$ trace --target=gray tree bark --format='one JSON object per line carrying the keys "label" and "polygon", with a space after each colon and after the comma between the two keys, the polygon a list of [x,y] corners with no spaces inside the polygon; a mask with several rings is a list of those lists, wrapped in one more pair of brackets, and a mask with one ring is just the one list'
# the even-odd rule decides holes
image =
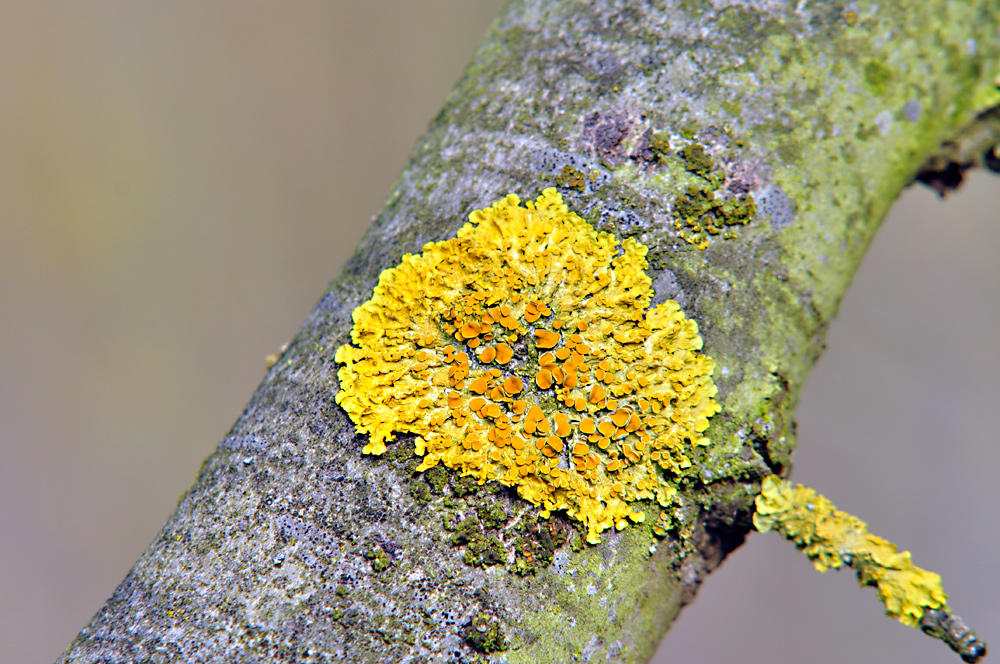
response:
{"label": "gray tree bark", "polygon": [[[65,652],[60,662],[473,661],[514,662],[645,661],[700,582],[746,535],[761,477],[788,472],[795,439],[792,412],[805,377],[822,349],[825,331],[882,217],[900,190],[916,176],[944,189],[997,142],[998,9],[994,2],[802,3],[760,1],[594,2],[515,0],[506,7],[411,158],[366,237],[266,378],[166,525],[106,604]],[[513,192],[530,201],[546,186],[557,186],[570,208],[598,228],[648,245],[656,302],[674,298],[699,325],[707,353],[715,359],[721,411],[711,422],[712,446],[699,453],[682,485],[682,506],[665,538],[653,533],[659,507],[645,504],[646,523],[607,533],[598,546],[584,543],[577,523],[558,513],[547,519],[510,489],[489,484],[480,487],[440,468],[417,474],[412,438],[399,437],[380,458],[361,454],[365,439],[334,400],[339,387],[334,351],[349,340],[352,310],[370,298],[379,274],[428,242],[454,237],[471,212]]]}

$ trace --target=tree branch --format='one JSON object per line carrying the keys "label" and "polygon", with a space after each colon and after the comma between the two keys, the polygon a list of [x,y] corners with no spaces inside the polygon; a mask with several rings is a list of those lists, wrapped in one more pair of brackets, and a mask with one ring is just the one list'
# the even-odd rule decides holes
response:
{"label": "tree branch", "polygon": [[[921,166],[997,102],[997,15],[990,3],[918,3],[865,9],[835,3],[818,7],[625,3],[513,2],[507,6],[415,152],[359,248],[268,376],[164,529],[60,661],[339,661],[563,661],[591,657],[644,662],[700,582],[745,536],[763,476],[787,473],[795,441],[792,412],[805,376],[822,349],[825,330],[886,209]],[[430,242],[452,238],[471,213],[513,192],[528,200],[555,184],[570,208],[596,228],[646,245],[656,304],[672,298],[699,325],[706,353],[714,359],[721,412],[710,421],[711,446],[692,453],[692,467],[675,478],[680,495],[659,536],[660,507],[642,502],[646,520],[587,545],[578,521],[558,512],[548,518],[506,486],[473,483],[438,466],[418,473],[412,437],[400,436],[381,457],[361,454],[367,441],[335,401],[340,386],[334,351],[349,340],[352,311],[370,298],[380,273]]]}

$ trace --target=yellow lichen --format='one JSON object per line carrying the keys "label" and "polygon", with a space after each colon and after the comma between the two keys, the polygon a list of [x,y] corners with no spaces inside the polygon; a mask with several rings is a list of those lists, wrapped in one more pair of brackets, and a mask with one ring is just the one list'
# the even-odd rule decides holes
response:
{"label": "yellow lichen", "polygon": [[602,531],[644,518],[629,502],[654,498],[664,507],[671,504],[677,490],[670,480],[689,466],[691,446],[707,444],[708,418],[720,410],[711,376],[715,363],[703,354],[697,326],[671,300],[648,310],[652,294],[645,246],[630,238],[620,243],[569,211],[556,190],[549,188],[524,208],[513,193],[485,210],[474,211],[455,239],[425,245],[420,255],[404,255],[399,266],[383,271],[371,299],[353,312],[352,344],[338,348],[340,391],[336,397],[361,432],[371,436],[363,452],[380,455],[396,432],[414,434],[422,471],[440,463],[483,481],[494,480],[517,489],[520,496],[543,509],[543,516],[560,509],[586,525],[590,542],[597,542]]}
{"label": "yellow lichen", "polygon": [[947,595],[943,591],[939,575],[914,566],[909,551],[898,552],[895,545],[868,532],[865,523],[851,515],[836,509],[828,500],[811,489],[800,485],[794,486],[772,474],[763,481],[761,493],[756,499],[756,512],[753,518],[755,527],[762,532],[774,530],[791,540],[813,560],[814,565],[820,572],[846,565],[856,570],[860,584],[876,586],[879,598],[885,606],[887,614],[910,626],[917,626],[927,609],[937,609],[946,606]]}

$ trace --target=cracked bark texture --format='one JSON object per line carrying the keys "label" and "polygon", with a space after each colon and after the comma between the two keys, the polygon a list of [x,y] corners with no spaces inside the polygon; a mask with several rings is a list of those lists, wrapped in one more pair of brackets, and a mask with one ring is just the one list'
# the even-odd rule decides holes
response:
{"label": "cracked bark texture", "polygon": [[[492,661],[496,662],[645,661],[700,582],[744,537],[761,477],[787,471],[795,442],[792,411],[808,370],[821,352],[825,331],[886,209],[924,165],[958,152],[971,162],[997,142],[990,108],[997,104],[998,16],[993,2],[906,2],[885,6],[775,2],[514,2],[502,11],[468,69],[421,140],[369,232],[266,379],[163,529],[110,599],[59,660],[67,662],[184,661]],[[559,187],[571,210],[620,238],[633,237],[648,246],[656,303],[672,297],[699,324],[724,407],[708,429],[715,444],[698,456],[684,488],[678,528],[662,540],[649,531],[658,509],[647,505],[647,524],[608,534],[599,546],[580,545],[574,523],[557,515],[547,522],[508,489],[470,486],[452,475],[413,473],[412,440],[400,437],[384,457],[361,456],[364,441],[333,399],[338,389],[333,351],[350,337],[351,310],[369,298],[379,273],[429,242],[452,237],[470,213],[513,191],[528,200],[552,184]],[[729,224],[703,248],[692,242],[691,204],[702,191],[711,201],[753,199],[757,213],[749,224]],[[503,549],[487,561],[471,544],[491,538]],[[529,569],[514,569],[527,545]]]}

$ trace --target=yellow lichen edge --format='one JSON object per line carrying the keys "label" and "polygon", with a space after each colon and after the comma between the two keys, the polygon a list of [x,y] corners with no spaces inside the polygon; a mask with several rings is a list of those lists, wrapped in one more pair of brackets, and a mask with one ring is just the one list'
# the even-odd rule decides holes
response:
{"label": "yellow lichen edge", "polygon": [[671,300],[648,310],[652,294],[645,246],[631,238],[619,243],[612,235],[598,232],[568,208],[552,187],[524,207],[513,193],[485,209],[472,212],[456,238],[425,245],[420,255],[404,255],[399,266],[383,271],[371,299],[353,311],[352,343],[338,348],[340,390],[336,397],[361,433],[370,434],[363,453],[381,454],[395,433],[416,434],[416,454],[424,456],[419,471],[441,464],[484,482],[490,479],[515,488],[520,496],[548,513],[559,509],[587,525],[589,542],[598,543],[602,531],[644,518],[629,502],[653,498],[666,508],[678,492],[671,480],[691,464],[688,454],[694,445],[707,445],[708,418],[718,412],[712,359],[698,353],[703,344],[696,325]]}
{"label": "yellow lichen edge", "polygon": [[760,495],[756,499],[756,512],[753,518],[754,525],[759,532],[774,530],[793,542],[809,557],[820,572],[846,565],[855,569],[861,585],[876,585],[879,598],[885,606],[887,614],[912,627],[918,626],[926,610],[946,607],[947,595],[943,592],[939,575],[915,566],[908,551],[899,553],[895,545],[868,532],[866,524],[856,517],[836,509],[825,497],[802,485],[793,486],[788,482],[773,475],[764,479]]}

